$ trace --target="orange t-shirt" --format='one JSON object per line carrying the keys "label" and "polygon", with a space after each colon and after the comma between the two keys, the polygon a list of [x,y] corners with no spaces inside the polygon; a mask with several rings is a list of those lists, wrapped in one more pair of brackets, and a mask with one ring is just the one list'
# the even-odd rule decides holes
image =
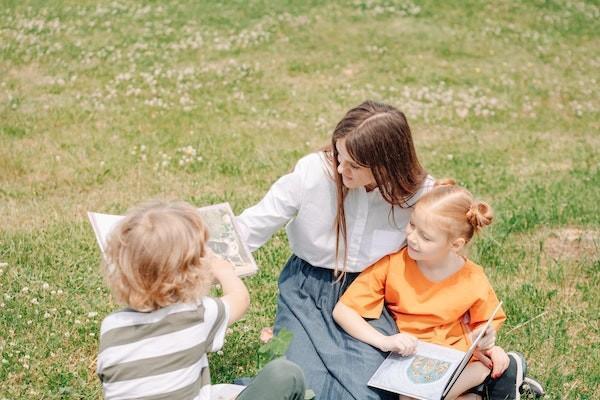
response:
{"label": "orange t-shirt", "polygon": [[[423,275],[414,260],[409,257],[407,250],[403,248],[399,252],[386,256],[362,272],[350,286],[340,299],[342,303],[358,312],[363,318],[379,318],[385,303],[396,322],[400,332],[410,334],[424,341],[452,347],[464,351],[468,349],[470,341],[461,321],[467,312],[470,317],[469,328],[472,330],[485,323],[499,302],[482,268],[467,259],[462,268],[441,282],[432,282]],[[497,331],[507,317],[501,308],[496,315],[492,324]]]}

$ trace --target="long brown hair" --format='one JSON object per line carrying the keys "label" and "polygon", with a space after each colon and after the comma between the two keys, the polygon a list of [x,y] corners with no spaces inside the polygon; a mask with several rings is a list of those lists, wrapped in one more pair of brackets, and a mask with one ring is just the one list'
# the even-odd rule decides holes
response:
{"label": "long brown hair", "polygon": [[336,238],[336,264],[335,269],[337,274],[337,260],[339,259],[340,237],[344,243],[344,271],[346,266],[347,250],[347,231],[344,207],[344,201],[348,190],[343,184],[341,175],[337,173],[338,164],[338,152],[335,143],[341,139],[346,139],[345,146],[351,158],[359,165],[370,168],[382,196],[391,206],[391,210],[393,214],[393,206],[408,207],[410,199],[415,195],[427,175],[418,160],[413,143],[411,131],[404,113],[389,105],[368,100],[348,111],[335,128],[331,141],[331,148],[327,152],[332,164],[337,190],[337,213],[335,222]]}

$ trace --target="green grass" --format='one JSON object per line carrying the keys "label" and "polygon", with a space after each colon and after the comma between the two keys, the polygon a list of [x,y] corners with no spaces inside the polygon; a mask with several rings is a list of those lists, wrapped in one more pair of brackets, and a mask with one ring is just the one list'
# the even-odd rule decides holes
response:
{"label": "green grass", "polygon": [[[349,108],[368,98],[392,103],[407,113],[423,164],[436,177],[454,177],[494,206],[498,219],[471,251],[472,258],[484,265],[510,317],[498,336],[501,345],[527,354],[531,373],[545,383],[550,399],[591,399],[600,397],[599,318],[600,245],[599,94],[600,7],[596,1],[393,1],[303,2],[271,1],[132,3],[0,1],[0,261],[0,399],[61,398],[99,398],[102,392],[94,372],[99,322],[115,308],[100,275],[98,250],[84,211],[122,212],[146,198],[183,199],[199,205],[229,200],[237,213],[259,200],[275,179],[290,170],[298,158],[326,143],[335,124]],[[255,373],[259,329],[274,322],[278,273],[290,254],[283,232],[255,254],[262,270],[247,280],[253,303],[247,317],[233,327],[222,354],[211,355],[212,380],[220,382]],[[186,163],[183,150],[191,145],[201,158]]]}

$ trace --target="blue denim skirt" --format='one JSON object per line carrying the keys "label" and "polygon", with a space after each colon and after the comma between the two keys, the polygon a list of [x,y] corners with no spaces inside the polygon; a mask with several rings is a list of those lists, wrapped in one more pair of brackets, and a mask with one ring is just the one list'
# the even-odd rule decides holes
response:
{"label": "blue denim skirt", "polygon": [[[333,319],[332,311],[341,295],[358,275],[358,273],[347,273],[343,281],[337,282],[331,269],[316,267],[293,255],[287,263],[279,278],[279,293],[275,327],[275,333],[284,327],[292,332],[294,337],[285,357],[297,364],[303,369],[306,380],[306,387],[314,391],[318,400],[368,400],[397,399],[397,395],[367,386],[367,382],[388,354],[349,336]],[[376,320],[367,320],[371,325],[387,336],[398,332],[395,322],[385,307],[382,316]]]}

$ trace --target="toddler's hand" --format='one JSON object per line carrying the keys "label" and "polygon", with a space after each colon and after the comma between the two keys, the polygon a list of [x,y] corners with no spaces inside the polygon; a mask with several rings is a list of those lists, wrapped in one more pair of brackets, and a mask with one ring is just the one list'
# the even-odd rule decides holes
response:
{"label": "toddler's hand", "polygon": [[221,281],[232,275],[235,275],[235,270],[233,264],[213,252],[207,247],[206,253],[202,261],[203,266],[209,269],[214,279],[217,283],[221,284]]}
{"label": "toddler's hand", "polygon": [[383,351],[391,351],[396,352],[404,356],[413,355],[416,351],[417,339],[413,336],[408,334],[401,333],[390,336],[386,336],[381,349]]}

